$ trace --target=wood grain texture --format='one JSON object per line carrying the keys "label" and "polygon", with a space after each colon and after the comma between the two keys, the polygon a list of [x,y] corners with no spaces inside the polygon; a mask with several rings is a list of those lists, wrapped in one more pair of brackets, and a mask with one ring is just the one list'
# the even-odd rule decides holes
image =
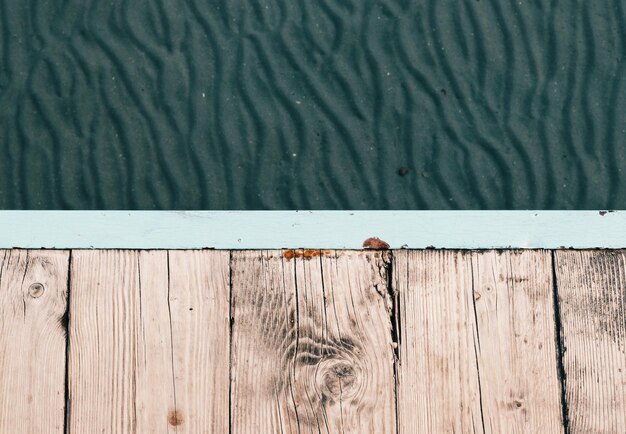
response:
{"label": "wood grain texture", "polygon": [[532,251],[521,252],[399,251],[394,254],[394,281],[400,302],[400,362],[398,372],[398,412],[400,433],[425,432],[562,432],[559,383],[557,375],[553,301],[550,259],[547,253]]}
{"label": "wood grain texture", "polygon": [[[68,364],[70,409],[69,416],[69,427],[71,432],[134,432],[137,426],[137,407],[135,394],[137,383],[136,371],[140,333],[139,272],[139,256],[137,251],[73,251],[70,279],[70,347]],[[169,399],[162,395],[159,399]]]}
{"label": "wood grain texture", "polygon": [[392,433],[396,429],[394,395],[393,356],[390,315],[391,302],[387,292],[387,261],[380,252],[288,251],[233,251],[232,268],[232,312],[233,316],[231,386],[232,428],[235,433],[339,433]]}
{"label": "wood grain texture", "polygon": [[64,431],[65,391],[66,329],[64,318],[67,304],[67,284],[69,251],[39,251],[7,250],[0,253],[0,433],[59,433]]}
{"label": "wood grain texture", "polygon": [[557,367],[556,337],[552,266],[550,251],[521,251],[509,250],[497,252],[472,253],[470,257],[472,262],[473,288],[477,341],[477,352],[485,426],[487,432],[504,433],[553,433],[564,432],[560,399],[561,391]]}
{"label": "wood grain texture", "polygon": [[228,252],[173,252],[169,260],[167,251],[75,251],[72,263],[69,376],[70,407],[69,420],[71,431],[78,432],[222,432],[228,428]]}
{"label": "wood grain texture", "polygon": [[473,318],[471,264],[468,258],[459,252],[449,251],[435,252],[401,251],[394,254],[394,282],[400,301],[400,338],[398,380],[398,413],[400,433],[429,432],[482,432],[480,387],[477,373],[475,349],[477,343]]}
{"label": "wood grain texture", "polygon": [[133,415],[136,420],[136,432],[174,432],[175,428],[168,423],[165,416],[176,409],[173,369],[172,331],[169,320],[170,316],[169,301],[170,289],[168,283],[168,253],[164,251],[143,251],[134,253],[137,261],[136,276],[137,301],[139,317],[134,319],[137,325],[132,338],[136,343],[136,353],[133,366],[135,379],[134,392],[135,392],[134,403],[135,411]]}
{"label": "wood grain texture", "polygon": [[[340,251],[326,250],[240,251],[46,251],[0,250],[0,432],[156,432],[311,433],[518,432],[563,433],[562,413],[569,413],[568,428],[573,433],[622,433],[626,424],[626,257],[625,251]],[[565,404],[562,408],[560,370],[565,372]],[[556,330],[561,331],[557,347]]]}
{"label": "wood grain texture", "polygon": [[226,251],[194,251],[170,251],[170,302],[174,364],[173,368],[175,384],[176,413],[168,415],[170,424],[178,423],[177,432],[200,433],[225,433],[229,431],[229,358],[230,336],[230,270],[229,265],[230,253]]}
{"label": "wood grain texture", "polygon": [[555,266],[557,277],[557,287],[559,296],[563,344],[565,348],[563,362],[566,378],[566,398],[568,406],[571,433],[626,433],[626,259],[624,251],[556,251],[555,256]]}

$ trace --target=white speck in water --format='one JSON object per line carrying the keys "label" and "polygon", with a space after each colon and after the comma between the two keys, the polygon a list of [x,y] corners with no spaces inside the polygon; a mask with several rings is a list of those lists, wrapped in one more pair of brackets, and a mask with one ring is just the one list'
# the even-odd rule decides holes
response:
{"label": "white speck in water", "polygon": [[295,157],[298,155],[295,153],[293,153],[292,156]]}
{"label": "white speck in water", "polygon": [[298,105],[301,104],[301,101],[297,100],[295,101],[297,105],[298,103]]}
{"label": "white speck in water", "polygon": [[202,96],[204,98],[205,98],[205,94],[203,91]]}

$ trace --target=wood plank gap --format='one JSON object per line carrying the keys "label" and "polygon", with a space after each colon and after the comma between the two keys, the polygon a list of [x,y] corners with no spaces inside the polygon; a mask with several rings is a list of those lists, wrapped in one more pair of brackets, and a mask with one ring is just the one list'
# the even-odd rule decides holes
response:
{"label": "wood plank gap", "polygon": [[399,378],[398,376],[399,368],[398,364],[400,359],[399,355],[400,345],[400,311],[399,300],[398,292],[394,286],[394,269],[393,265],[396,259],[395,252],[389,252],[389,254],[383,254],[382,259],[385,268],[387,291],[391,305],[390,310],[391,340],[393,351],[393,365],[394,387],[394,400],[396,423],[396,434],[400,434],[398,406],[398,384]]}
{"label": "wood plank gap", "polygon": [[556,255],[554,250],[551,250],[552,284],[553,283],[554,310],[555,326],[555,339],[557,358],[557,376],[559,381],[561,392],[560,400],[562,413],[562,421],[565,434],[570,434],[569,417],[569,413],[566,392],[566,372],[564,364],[564,354],[565,350],[564,341],[563,326],[561,321],[560,304],[558,292],[558,285],[556,269]]}
{"label": "wood plank gap", "polygon": [[71,399],[69,385],[69,367],[70,345],[70,330],[71,312],[70,308],[71,286],[72,256],[72,250],[69,250],[68,265],[66,297],[66,310],[62,320],[63,326],[65,330],[66,344],[65,362],[64,395],[65,402],[64,421],[64,433],[69,434],[70,430],[69,424],[71,409]]}

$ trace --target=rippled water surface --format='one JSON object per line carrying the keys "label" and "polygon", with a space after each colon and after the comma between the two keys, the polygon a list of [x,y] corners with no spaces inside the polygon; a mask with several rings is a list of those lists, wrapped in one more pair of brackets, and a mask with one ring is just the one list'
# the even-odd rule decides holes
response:
{"label": "rippled water surface", "polygon": [[626,208],[626,1],[608,1],[548,0],[522,1],[496,0],[275,0],[177,1],[3,0],[0,9],[0,208],[203,209],[361,209]]}

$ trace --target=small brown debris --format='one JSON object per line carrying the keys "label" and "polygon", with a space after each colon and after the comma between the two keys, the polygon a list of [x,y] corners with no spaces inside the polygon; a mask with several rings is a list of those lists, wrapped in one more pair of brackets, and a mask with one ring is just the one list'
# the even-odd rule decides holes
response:
{"label": "small brown debris", "polygon": [[363,242],[363,248],[366,249],[382,250],[389,249],[390,245],[386,242],[376,237],[370,237]]}
{"label": "small brown debris", "polygon": [[332,253],[328,250],[306,249],[293,249],[289,250],[285,250],[283,254],[284,258],[288,261],[294,258],[303,258],[309,260],[315,257],[324,256],[328,256]]}
{"label": "small brown debris", "polygon": [[170,411],[168,415],[168,423],[172,426],[179,426],[183,424],[184,420],[181,413],[176,410],[170,410]]}
{"label": "small brown debris", "polygon": [[402,167],[398,170],[398,173],[400,176],[404,176],[408,174],[409,170],[407,167]]}

